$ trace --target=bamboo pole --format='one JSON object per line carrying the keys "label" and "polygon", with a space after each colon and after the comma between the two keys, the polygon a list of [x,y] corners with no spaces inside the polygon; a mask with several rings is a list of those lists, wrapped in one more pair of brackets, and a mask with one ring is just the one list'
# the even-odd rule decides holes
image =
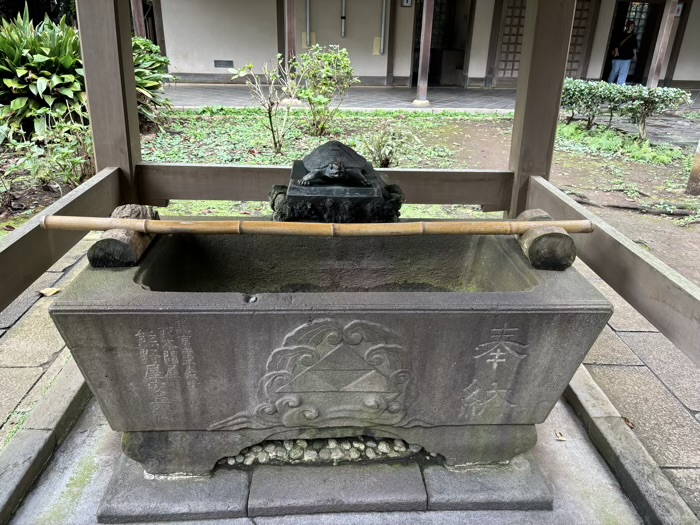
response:
{"label": "bamboo pole", "polygon": [[[543,227],[542,221],[454,221],[348,224],[254,221],[183,221],[62,216],[44,216],[41,221],[42,228],[47,229],[79,231],[105,231],[113,229],[122,229],[151,234],[191,233],[204,234],[238,234],[342,237],[349,236],[395,236],[418,235],[521,235],[531,229]],[[566,220],[564,221],[547,221],[546,226],[562,227],[567,233],[591,233],[593,229],[592,222],[587,220]]]}

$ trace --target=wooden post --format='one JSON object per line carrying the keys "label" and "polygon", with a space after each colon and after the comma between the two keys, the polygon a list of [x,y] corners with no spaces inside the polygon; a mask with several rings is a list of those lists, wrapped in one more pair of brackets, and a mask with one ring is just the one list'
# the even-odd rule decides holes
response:
{"label": "wooden post", "polygon": [[146,38],[146,31],[142,0],[131,0],[131,7],[133,24],[134,32],[135,36]]}
{"label": "wooden post", "polygon": [[690,195],[700,195],[700,141],[699,141],[689,179],[687,184],[686,193]]}
{"label": "wooden post", "polygon": [[433,22],[434,6],[434,0],[424,0],[421,30],[421,36],[419,58],[419,66],[417,84],[417,94],[413,104],[417,106],[429,106],[429,102],[427,98],[427,93],[429,69]]}
{"label": "wooden post", "polygon": [[576,0],[528,0],[520,64],[510,158],[510,167],[514,172],[514,182],[509,215],[514,218],[525,209],[529,179],[533,176],[549,177],[558,121],[562,88],[565,75]]}
{"label": "wooden post", "polygon": [[286,0],[286,17],[287,39],[287,45],[286,50],[287,62],[296,55],[296,21],[295,0]]}
{"label": "wooden post", "polygon": [[678,0],[666,0],[663,13],[662,19],[654,49],[652,60],[646,85],[650,88],[654,88],[658,86],[662,68],[666,56],[674,21],[676,9],[678,4]]}
{"label": "wooden post", "polygon": [[122,203],[138,203],[138,196],[134,176],[134,165],[140,161],[141,154],[130,24],[130,11],[129,0],[77,0],[81,43],[97,170],[112,167],[120,167],[120,194]]}
{"label": "wooden post", "polygon": [[165,37],[164,32],[164,26],[162,16],[162,9],[161,0],[153,0],[153,11],[157,44],[160,48],[161,55],[167,56],[166,49]]}

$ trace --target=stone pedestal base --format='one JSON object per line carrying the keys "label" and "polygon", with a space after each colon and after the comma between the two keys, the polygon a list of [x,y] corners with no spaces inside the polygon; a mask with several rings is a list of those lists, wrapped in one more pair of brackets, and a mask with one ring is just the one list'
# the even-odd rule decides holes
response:
{"label": "stone pedestal base", "polygon": [[520,454],[528,451],[535,445],[537,438],[534,425],[469,425],[464,426],[411,427],[405,428],[382,426],[367,428],[356,427],[305,429],[291,429],[284,427],[265,429],[244,429],[236,431],[196,431],[124,432],[123,437],[123,451],[130,458],[140,463],[148,473],[160,475],[176,474],[205,475],[211,472],[219,459],[236,456],[243,449],[267,440],[316,439],[367,435],[380,438],[397,438],[423,447],[426,451],[441,455],[447,467],[471,464],[488,464],[508,461]]}
{"label": "stone pedestal base", "polygon": [[98,509],[98,522],[103,523],[140,523],[157,521],[213,520],[250,516],[272,516],[337,512],[370,512],[456,510],[552,510],[552,496],[531,454],[524,454],[513,459],[510,463],[449,470],[440,465],[419,461],[318,466],[257,466],[247,471],[221,465],[209,476],[146,479],[139,464],[123,456]]}

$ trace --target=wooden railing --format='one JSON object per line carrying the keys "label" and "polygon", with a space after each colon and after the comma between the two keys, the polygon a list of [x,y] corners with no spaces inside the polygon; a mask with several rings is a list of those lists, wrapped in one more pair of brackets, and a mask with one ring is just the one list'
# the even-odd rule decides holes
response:
{"label": "wooden railing", "polygon": [[594,223],[595,229],[592,234],[574,235],[578,256],[609,285],[697,364],[700,365],[700,288],[633,242],[617,230],[567,196],[542,177],[531,177],[528,194],[528,207],[544,209],[557,219],[588,219]]}
{"label": "wooden railing", "polygon": [[[156,203],[171,199],[226,200],[265,200],[273,185],[289,183],[290,167],[274,166],[255,166],[139,163],[136,168],[136,181],[140,198],[143,203]],[[505,170],[455,170],[381,169],[388,175],[391,182],[400,185],[406,197],[406,201],[415,204],[480,204],[490,211],[508,211],[513,181],[513,172]]]}

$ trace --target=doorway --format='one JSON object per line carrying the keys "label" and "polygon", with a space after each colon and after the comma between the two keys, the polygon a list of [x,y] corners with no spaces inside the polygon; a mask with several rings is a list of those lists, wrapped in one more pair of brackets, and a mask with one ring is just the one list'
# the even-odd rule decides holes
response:
{"label": "doorway", "polygon": [[[462,72],[466,43],[470,1],[466,0],[434,0],[434,7],[428,83],[429,86],[454,86],[463,84]],[[416,87],[419,66],[421,31],[423,12],[423,0],[416,0],[413,51],[413,66],[412,85]]]}
{"label": "doorway", "polygon": [[611,36],[606,56],[606,62],[602,79],[608,79],[612,66],[612,49],[621,38],[627,20],[634,21],[638,44],[637,58],[632,61],[627,79],[627,83],[645,83],[651,61],[651,57],[659,30],[664,5],[663,1],[633,2],[621,0],[617,2],[611,32]]}

